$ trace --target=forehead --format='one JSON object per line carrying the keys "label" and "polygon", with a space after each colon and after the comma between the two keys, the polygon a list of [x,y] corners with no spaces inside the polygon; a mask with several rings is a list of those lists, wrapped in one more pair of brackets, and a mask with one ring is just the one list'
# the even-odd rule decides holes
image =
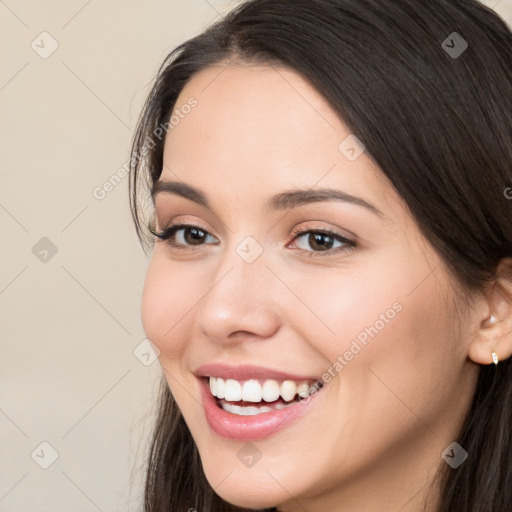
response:
{"label": "forehead", "polygon": [[[225,150],[233,154],[238,148],[249,154],[255,149],[265,148],[275,156],[288,157],[306,152],[310,153],[314,143],[317,152],[330,153],[336,155],[340,138],[351,133],[331,109],[321,95],[293,70],[262,65],[239,65],[227,64],[208,68],[193,76],[181,93],[175,105],[177,111],[191,96],[197,99],[197,105],[185,119],[169,133],[168,148],[175,152],[188,146],[186,141],[193,133],[195,137],[200,137],[204,150],[217,148],[216,155]],[[310,143],[306,146],[302,145],[306,138]],[[264,159],[265,154],[259,156]]]}
{"label": "forehead", "polygon": [[388,203],[390,199],[387,180],[372,159],[364,152],[356,161],[350,161],[340,152],[339,145],[351,134],[350,130],[315,88],[298,73],[287,68],[267,65],[225,64],[210,67],[194,75],[184,88],[176,102],[173,114],[180,114],[180,108],[193,97],[198,103],[187,115],[179,115],[180,121],[168,132],[165,143],[163,179],[181,179],[206,190],[228,185],[232,193],[247,194],[247,190],[260,191],[262,182],[268,188],[277,190],[289,188],[292,184],[297,187],[339,187],[348,193],[373,195],[373,202]]}

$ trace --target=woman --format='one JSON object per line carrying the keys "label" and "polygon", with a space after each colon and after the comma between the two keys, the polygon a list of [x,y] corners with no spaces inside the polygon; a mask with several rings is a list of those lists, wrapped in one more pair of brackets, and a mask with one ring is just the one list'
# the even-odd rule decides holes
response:
{"label": "woman", "polygon": [[[162,65],[140,118],[132,147],[131,207],[140,241],[154,245],[142,296],[142,319],[146,334],[158,349],[163,374],[159,413],[150,453],[145,494],[147,512],[268,510],[279,511],[395,511],[506,512],[512,510],[512,367],[512,201],[508,199],[512,180],[512,33],[497,15],[474,0],[254,0],[243,3],[211,28],[172,51]],[[143,211],[151,197],[153,210],[148,225]]]}

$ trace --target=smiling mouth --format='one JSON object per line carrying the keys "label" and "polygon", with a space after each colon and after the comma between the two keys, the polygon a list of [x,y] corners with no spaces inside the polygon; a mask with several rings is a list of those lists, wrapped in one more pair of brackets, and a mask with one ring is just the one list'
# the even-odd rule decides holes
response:
{"label": "smiling mouth", "polygon": [[272,412],[294,406],[320,390],[324,385],[323,381],[303,381],[264,379],[252,379],[241,381],[210,376],[205,378],[211,393],[216,399],[217,406],[227,412],[241,416],[250,416]]}

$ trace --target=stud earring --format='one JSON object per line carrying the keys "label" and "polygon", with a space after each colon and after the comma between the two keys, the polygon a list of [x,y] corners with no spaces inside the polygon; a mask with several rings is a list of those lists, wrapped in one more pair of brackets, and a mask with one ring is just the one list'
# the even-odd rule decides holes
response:
{"label": "stud earring", "polygon": [[496,321],[496,317],[495,319],[494,315],[491,315],[489,319],[489,323],[492,324],[494,324]]}
{"label": "stud earring", "polygon": [[492,354],[493,363],[497,366],[498,364],[498,357],[495,351],[493,351]]}

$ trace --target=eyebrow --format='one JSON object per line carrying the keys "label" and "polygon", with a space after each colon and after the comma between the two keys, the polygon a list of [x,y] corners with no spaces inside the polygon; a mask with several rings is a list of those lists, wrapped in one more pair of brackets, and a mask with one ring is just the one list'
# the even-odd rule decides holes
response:
{"label": "eyebrow", "polygon": [[[361,198],[336,189],[324,188],[320,189],[296,189],[276,194],[270,198],[265,206],[267,210],[285,210],[312,203],[326,201],[337,201],[354,204],[365,208],[371,212],[381,217],[386,217],[376,206]],[[201,190],[181,182],[160,180],[155,182],[151,189],[151,197],[154,203],[156,195],[161,193],[174,194],[192,201],[211,210],[212,209],[206,196]]]}

